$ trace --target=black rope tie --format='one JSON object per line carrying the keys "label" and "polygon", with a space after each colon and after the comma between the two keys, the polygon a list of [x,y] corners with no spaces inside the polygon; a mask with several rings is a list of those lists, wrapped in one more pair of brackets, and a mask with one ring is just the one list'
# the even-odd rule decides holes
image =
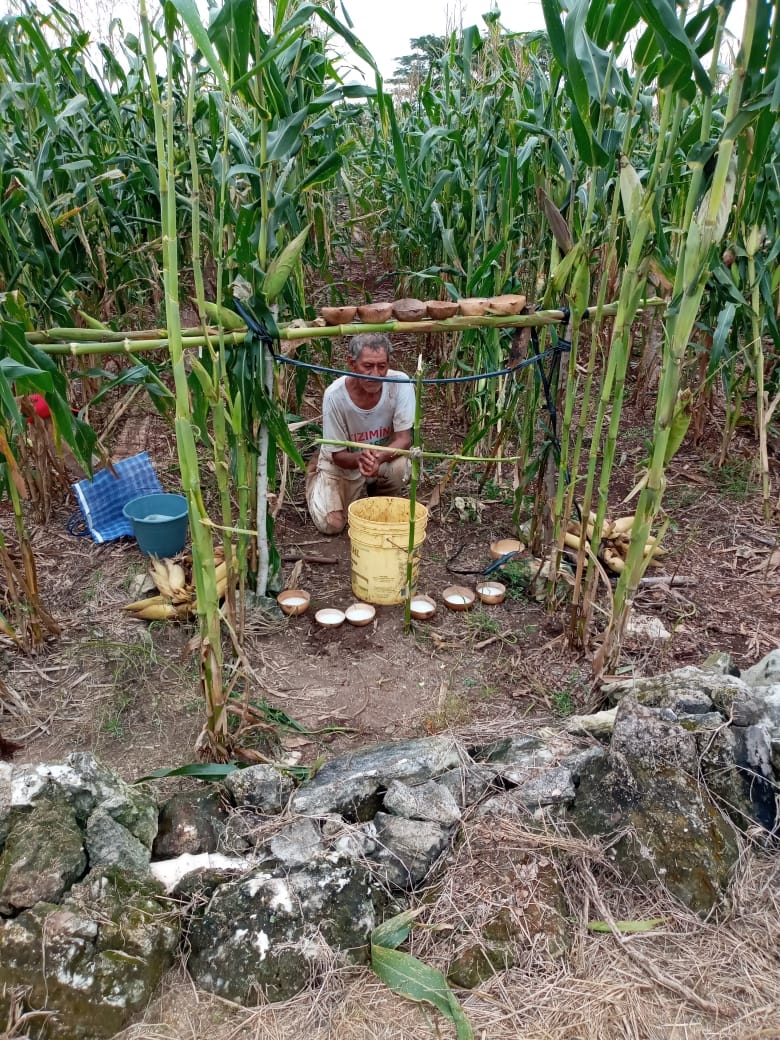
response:
{"label": "black rope tie", "polygon": [[283,360],[281,356],[274,351],[274,343],[278,341],[278,335],[272,334],[263,322],[259,320],[246,309],[238,300],[234,298],[233,303],[234,308],[239,315],[245,322],[249,331],[268,349],[273,359],[277,361]]}

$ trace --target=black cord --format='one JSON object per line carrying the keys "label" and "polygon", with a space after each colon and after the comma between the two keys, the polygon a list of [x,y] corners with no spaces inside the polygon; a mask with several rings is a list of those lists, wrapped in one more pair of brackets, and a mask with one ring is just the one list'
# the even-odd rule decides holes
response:
{"label": "black cord", "polygon": [[[493,371],[464,376],[436,378],[424,378],[420,381],[425,385],[439,385],[456,383],[477,382],[484,379],[495,378],[514,373],[528,366],[555,354],[560,351],[561,347],[557,345],[537,356],[532,357],[512,366]],[[279,363],[287,364],[323,373],[338,375],[354,376],[353,372],[314,364],[279,355],[274,358]],[[366,375],[360,375],[359,379],[393,383],[404,383],[409,381],[408,377],[385,377]]]}
{"label": "black cord", "polygon": [[[265,344],[276,362],[317,372],[342,376],[355,375],[350,371],[324,366],[288,357],[274,351],[274,343],[278,341],[278,336],[273,335],[264,324],[247,310],[240,301],[234,298],[233,307],[246,323],[248,329]],[[422,385],[439,385],[472,382],[477,382],[483,379],[496,378],[516,372],[547,357],[556,355],[563,349],[571,349],[571,345],[563,341],[541,354],[538,353],[538,333],[536,327],[532,327],[532,337],[537,347],[536,355],[511,366],[489,372],[456,377],[428,378],[421,379]],[[366,380],[391,383],[404,383],[409,381],[408,377],[384,377],[368,375],[360,375],[361,380]],[[563,313],[568,315],[568,309],[564,308]]]}

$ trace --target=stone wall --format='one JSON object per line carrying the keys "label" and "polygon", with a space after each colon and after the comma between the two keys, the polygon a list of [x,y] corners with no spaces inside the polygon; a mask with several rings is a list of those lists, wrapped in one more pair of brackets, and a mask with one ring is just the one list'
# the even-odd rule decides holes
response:
{"label": "stone wall", "polygon": [[[189,951],[188,966],[197,987],[244,1004],[288,998],[312,981],[321,962],[367,963],[372,931],[385,916],[398,912],[421,885],[435,883],[466,819],[520,816],[533,827],[554,826],[607,841],[615,866],[630,878],[664,886],[685,905],[702,914],[716,913],[726,900],[743,833],[761,828],[769,847],[776,824],[780,749],[780,650],[739,678],[721,657],[658,677],[617,683],[603,688],[612,709],[572,720],[558,730],[545,729],[467,748],[447,736],[401,741],[333,759],[301,786],[270,764],[233,770],[222,783],[195,788],[158,805],[149,785],[130,786],[90,755],[73,754],[62,765],[0,765],[0,1017],[21,994],[25,1007],[47,1013],[34,1020],[33,1035],[74,1040],[110,1037],[140,1014],[185,940]],[[505,919],[491,923],[490,954],[476,963],[467,950],[449,970],[454,984],[468,986],[512,962]],[[526,923],[560,954],[567,949],[567,918],[574,913],[552,881],[546,886],[543,910],[528,908]]]}

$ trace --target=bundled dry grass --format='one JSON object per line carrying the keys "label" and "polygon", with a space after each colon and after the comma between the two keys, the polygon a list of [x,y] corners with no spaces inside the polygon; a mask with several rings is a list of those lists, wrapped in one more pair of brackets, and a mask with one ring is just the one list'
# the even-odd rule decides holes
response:
{"label": "bundled dry grass", "polygon": [[[780,862],[752,849],[745,852],[731,894],[730,909],[721,918],[705,921],[680,906],[661,890],[627,885],[618,878],[598,843],[532,831],[522,820],[479,820],[466,823],[463,838],[438,886],[420,899],[423,909],[410,948],[416,956],[445,970],[464,945],[478,941],[484,924],[499,909],[508,910],[517,923],[533,920],[534,894],[548,891],[540,882],[554,877],[567,902],[571,945],[566,955],[546,945],[529,925],[515,947],[515,964],[472,991],[459,993],[478,1040],[767,1040],[780,1036]],[[367,970],[329,965],[300,996],[284,1003],[247,1010],[193,990],[182,972],[170,974],[146,1021],[121,1033],[122,1040],[172,1040],[207,1037],[214,1040],[402,1040],[449,1040],[454,1029],[431,1009],[415,1005],[391,993]],[[588,921],[645,920],[662,917],[663,923],[648,933],[626,934],[617,929],[597,934],[588,929]]]}

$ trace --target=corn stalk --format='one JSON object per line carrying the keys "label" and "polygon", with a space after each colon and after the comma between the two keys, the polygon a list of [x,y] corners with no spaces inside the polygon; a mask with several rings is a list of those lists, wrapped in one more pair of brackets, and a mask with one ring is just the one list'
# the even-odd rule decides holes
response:
{"label": "corn stalk", "polygon": [[224,757],[228,732],[222,671],[223,662],[219,600],[217,592],[213,543],[210,529],[203,521],[208,518],[201,491],[198,457],[191,418],[192,407],[182,345],[179,292],[179,268],[175,184],[172,174],[175,149],[172,102],[172,69],[173,25],[168,22],[168,45],[166,49],[166,100],[161,99],[155,63],[156,55],[145,0],[141,0],[140,8],[149,83],[153,106],[163,241],[163,277],[165,298],[166,336],[175,389],[175,433],[183,488],[188,504],[200,639],[200,681],[206,707],[206,723],[199,742],[202,749],[219,758]]}
{"label": "corn stalk", "polygon": [[[646,486],[640,496],[625,569],[618,582],[615,594],[614,614],[607,629],[603,646],[603,660],[608,667],[615,664],[635,593],[647,564],[642,552],[650,536],[651,526],[660,509],[665,485],[665,469],[678,399],[681,370],[706,285],[712,251],[722,242],[729,220],[736,187],[735,136],[725,132],[719,142],[712,184],[701,200],[688,226],[677,268],[674,293],[679,304],[667,320],[665,354],[655,418],[653,448]],[[725,125],[730,131],[739,113],[743,87],[751,50],[759,0],[747,0],[742,42],[731,81],[725,115]]]}

